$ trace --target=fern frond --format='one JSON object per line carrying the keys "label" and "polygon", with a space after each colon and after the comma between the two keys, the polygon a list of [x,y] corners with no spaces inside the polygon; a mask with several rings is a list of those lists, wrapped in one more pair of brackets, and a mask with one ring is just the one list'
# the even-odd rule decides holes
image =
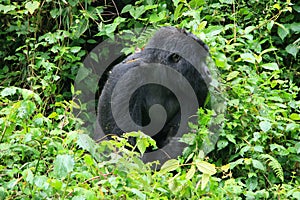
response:
{"label": "fern frond", "polygon": [[270,155],[266,154],[263,154],[259,156],[261,159],[265,160],[268,165],[269,166],[273,169],[277,177],[283,182],[284,180],[283,170],[281,165],[275,158]]}

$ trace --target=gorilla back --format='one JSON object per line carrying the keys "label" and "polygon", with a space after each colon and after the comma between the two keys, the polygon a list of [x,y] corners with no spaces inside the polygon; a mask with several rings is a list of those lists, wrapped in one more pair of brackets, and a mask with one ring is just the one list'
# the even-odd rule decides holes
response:
{"label": "gorilla back", "polygon": [[210,74],[206,64],[206,59],[209,55],[208,47],[199,39],[194,35],[183,30],[172,27],[163,27],[156,32],[142,51],[134,54],[125,59],[124,61],[113,68],[99,98],[97,122],[99,126],[97,131],[106,134],[114,134],[120,136],[125,132],[136,131],[140,130],[153,138],[156,142],[159,149],[166,148],[174,143],[175,138],[177,143],[178,138],[188,131],[188,122],[192,116],[196,114],[198,108],[203,106],[208,93],[208,86],[211,80]]}

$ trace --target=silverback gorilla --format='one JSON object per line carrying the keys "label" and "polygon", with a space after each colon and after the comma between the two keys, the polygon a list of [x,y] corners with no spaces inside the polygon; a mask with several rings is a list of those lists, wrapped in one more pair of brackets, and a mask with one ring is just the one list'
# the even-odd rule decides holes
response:
{"label": "silverback gorilla", "polygon": [[155,140],[159,149],[171,144],[172,138],[177,138],[188,131],[188,122],[191,116],[195,115],[198,108],[203,106],[208,93],[208,86],[211,80],[211,76],[206,64],[206,59],[209,55],[209,49],[203,42],[194,35],[185,31],[184,29],[178,29],[174,27],[162,27],[153,36],[143,50],[127,57],[124,61],[113,67],[105,84],[99,99],[97,120],[103,134],[114,134],[120,136],[125,132],[141,130]]}

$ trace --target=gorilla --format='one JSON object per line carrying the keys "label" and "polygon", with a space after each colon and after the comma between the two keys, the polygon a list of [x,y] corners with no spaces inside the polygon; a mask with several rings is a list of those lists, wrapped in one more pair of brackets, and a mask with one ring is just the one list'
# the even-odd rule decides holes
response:
{"label": "gorilla", "polygon": [[[179,137],[188,132],[188,123],[199,107],[203,107],[208,93],[208,87],[211,81],[211,75],[206,63],[206,59],[209,55],[209,50],[206,44],[194,35],[183,29],[179,29],[174,27],[161,27],[149,41],[147,45],[139,52],[132,54],[123,61],[112,68],[99,98],[97,119],[98,127],[105,135],[113,134],[119,136],[126,132],[135,131],[140,130],[153,138],[156,142],[158,149],[162,149],[168,145],[175,149],[178,141],[174,143],[173,139]],[[176,156],[181,153],[182,149],[173,154]]]}

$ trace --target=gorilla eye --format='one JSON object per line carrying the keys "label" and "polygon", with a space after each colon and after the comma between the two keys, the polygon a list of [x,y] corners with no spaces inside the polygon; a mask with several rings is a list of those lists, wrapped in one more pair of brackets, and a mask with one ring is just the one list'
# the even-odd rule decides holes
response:
{"label": "gorilla eye", "polygon": [[174,63],[178,63],[181,58],[178,54],[174,53],[172,53],[169,57],[169,61],[173,62]]}

